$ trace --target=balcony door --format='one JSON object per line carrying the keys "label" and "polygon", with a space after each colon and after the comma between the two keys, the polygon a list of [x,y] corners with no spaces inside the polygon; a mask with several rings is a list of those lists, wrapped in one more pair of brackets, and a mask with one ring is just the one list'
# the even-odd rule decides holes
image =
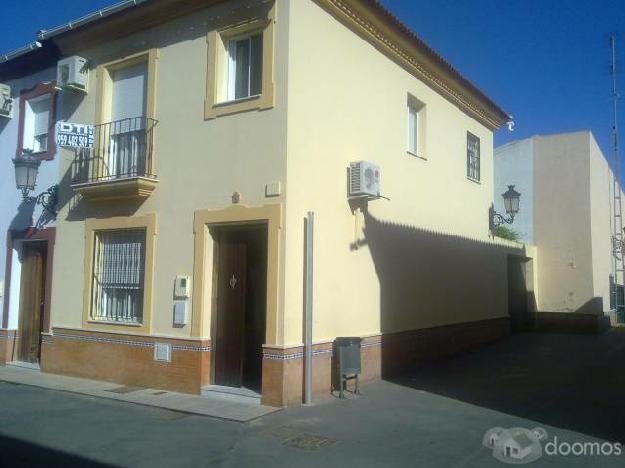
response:
{"label": "balcony door", "polygon": [[141,176],[145,174],[145,117],[147,102],[147,62],[140,62],[114,71],[112,75],[111,120],[109,132],[110,136],[109,149],[105,157],[106,175],[110,178],[121,178]]}

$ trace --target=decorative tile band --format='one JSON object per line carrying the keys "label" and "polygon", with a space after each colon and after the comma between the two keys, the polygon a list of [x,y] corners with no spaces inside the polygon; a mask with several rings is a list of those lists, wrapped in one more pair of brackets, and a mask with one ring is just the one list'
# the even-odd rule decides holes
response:
{"label": "decorative tile band", "polygon": [[[267,352],[263,352],[263,358],[270,360],[283,360],[300,359],[304,357],[304,353],[301,351],[287,354],[282,354]],[[322,349],[320,350],[313,350],[313,356],[317,355],[328,354],[332,354],[332,349]]]}
{"label": "decorative tile band", "polygon": [[361,345],[362,348],[364,348],[380,346],[382,345],[382,341],[381,340],[377,340],[375,341],[367,342],[363,342]]}
{"label": "decorative tile band", "polygon": [[[281,354],[269,351],[263,353],[263,358],[269,360],[283,360],[302,359],[304,356],[304,351],[299,351],[293,352],[286,354]],[[361,344],[361,348],[367,348],[372,347],[381,346],[382,342],[381,340],[375,340],[377,341],[364,342]],[[329,354],[333,354],[333,349],[331,348],[313,350],[313,356],[318,355]]]}
{"label": "decorative tile band", "polygon": [[[52,335],[44,335],[42,341],[44,343],[48,344],[52,343],[55,337],[71,340],[102,343],[117,344],[139,347],[150,348],[154,348],[155,344],[154,342],[137,341],[133,340],[117,339],[113,338],[71,334],[59,333],[55,333]],[[172,350],[182,351],[211,352],[211,346],[209,345],[204,346],[184,345],[172,345]]]}

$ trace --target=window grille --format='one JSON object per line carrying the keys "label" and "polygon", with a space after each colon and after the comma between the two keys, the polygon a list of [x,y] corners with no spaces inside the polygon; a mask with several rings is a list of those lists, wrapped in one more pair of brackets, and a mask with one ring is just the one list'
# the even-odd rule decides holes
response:
{"label": "window grille", "polygon": [[143,303],[146,229],[101,231],[95,233],[95,241],[93,269],[93,297],[91,317],[93,320],[118,323],[141,324],[143,317]]}
{"label": "window grille", "polygon": [[479,181],[480,179],[480,142],[479,138],[475,136],[468,132],[467,137],[467,177],[474,180]]}

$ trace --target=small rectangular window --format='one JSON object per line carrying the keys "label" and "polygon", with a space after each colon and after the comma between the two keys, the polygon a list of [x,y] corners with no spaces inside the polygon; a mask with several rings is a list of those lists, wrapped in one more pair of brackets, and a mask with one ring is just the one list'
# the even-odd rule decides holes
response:
{"label": "small rectangular window", "polygon": [[114,230],[100,231],[95,233],[92,287],[92,301],[91,320],[125,324],[141,324],[143,320],[143,310],[146,230],[141,229]]}
{"label": "small rectangular window", "polygon": [[245,38],[233,39],[228,42],[228,69],[227,96],[228,100],[235,100],[260,95],[262,90],[262,34],[260,33]]}
{"label": "small rectangular window", "polygon": [[419,124],[419,112],[417,108],[413,105],[408,104],[408,151],[413,154],[418,154]]}
{"label": "small rectangular window", "polygon": [[48,148],[48,136],[50,124],[51,100],[49,94],[45,96],[31,99],[26,104],[26,112],[24,128],[24,149],[30,150],[34,153],[46,152]]}
{"label": "small rectangular window", "polygon": [[480,139],[471,133],[467,133],[467,177],[472,180],[479,181],[480,179]]}
{"label": "small rectangular window", "polygon": [[408,93],[407,100],[407,136],[406,149],[409,154],[425,159],[426,157],[425,141],[426,109],[425,103]]}

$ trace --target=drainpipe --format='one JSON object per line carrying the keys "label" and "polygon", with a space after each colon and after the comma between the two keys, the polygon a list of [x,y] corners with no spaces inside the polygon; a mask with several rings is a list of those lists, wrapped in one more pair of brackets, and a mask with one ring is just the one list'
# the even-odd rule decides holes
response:
{"label": "drainpipe", "polygon": [[306,248],[305,297],[305,331],[304,354],[304,367],[305,371],[304,376],[305,389],[304,404],[308,405],[312,404],[312,331],[313,291],[313,245],[314,223],[314,212],[308,211],[306,221]]}

